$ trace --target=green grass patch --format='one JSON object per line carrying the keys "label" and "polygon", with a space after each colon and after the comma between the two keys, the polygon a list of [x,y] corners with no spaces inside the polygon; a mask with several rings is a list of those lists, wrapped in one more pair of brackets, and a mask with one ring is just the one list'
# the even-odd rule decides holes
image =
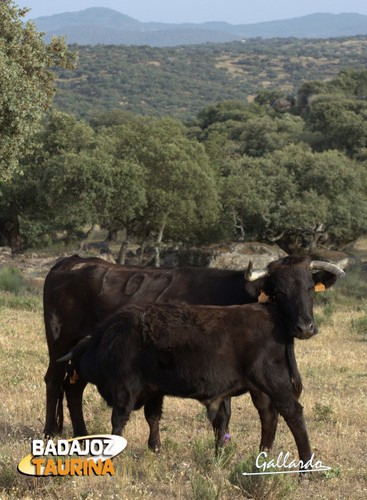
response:
{"label": "green grass patch", "polygon": [[330,405],[325,405],[318,403],[316,403],[313,408],[314,417],[316,421],[321,422],[325,422],[323,423],[330,422],[335,423],[334,415],[334,411]]}
{"label": "green grass patch", "polygon": [[0,307],[4,307],[12,309],[29,311],[32,312],[42,311],[42,297],[39,295],[24,291],[23,293],[19,295],[8,292],[0,292]]}
{"label": "green grass patch", "polygon": [[[346,270],[346,274],[344,278],[338,281],[334,288],[330,298],[331,301],[339,305],[353,306],[356,307],[360,306],[365,307],[367,295],[367,280],[366,271],[361,266],[355,265]],[[322,296],[327,294],[318,294]]]}
{"label": "green grass patch", "polygon": [[12,267],[6,266],[0,269],[0,290],[12,293],[18,295],[25,287],[24,280],[22,274],[19,269]]}
{"label": "green grass patch", "polygon": [[352,318],[351,324],[353,332],[360,336],[362,341],[363,340],[367,340],[367,314],[359,318],[353,319]]}
{"label": "green grass patch", "polygon": [[41,294],[39,291],[27,289],[24,279],[20,270],[12,267],[4,267],[0,269],[0,306],[6,308],[36,312],[42,310],[42,299]]}

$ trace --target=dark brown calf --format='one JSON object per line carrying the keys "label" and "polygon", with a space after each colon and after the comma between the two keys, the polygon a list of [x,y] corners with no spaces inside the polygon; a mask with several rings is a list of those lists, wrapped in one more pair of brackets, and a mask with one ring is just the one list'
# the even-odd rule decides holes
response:
{"label": "dark brown calf", "polygon": [[278,412],[283,416],[295,439],[300,459],[305,463],[312,457],[301,405],[297,402],[301,383],[298,371],[294,372],[295,359],[288,359],[293,355],[293,340],[283,314],[275,304],[257,304],[227,307],[175,305],[154,305],[145,308],[131,306],[121,310],[101,325],[95,333],[60,361],[65,361],[75,358],[74,365],[80,377],[96,385],[101,395],[112,408],[112,433],[120,435],[132,411],[143,407],[155,406],[155,401],[165,395],[196,399],[206,406],[208,417],[213,426],[217,448],[222,445],[228,420],[221,410],[226,399],[250,391],[262,418],[263,425],[261,447],[271,447],[274,439]]}

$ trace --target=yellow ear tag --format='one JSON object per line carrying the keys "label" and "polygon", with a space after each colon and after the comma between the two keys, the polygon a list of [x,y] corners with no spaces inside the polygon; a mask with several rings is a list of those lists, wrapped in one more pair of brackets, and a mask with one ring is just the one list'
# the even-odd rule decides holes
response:
{"label": "yellow ear tag", "polygon": [[76,382],[79,378],[77,373],[75,369],[74,370],[73,375],[70,376],[70,384],[75,384]]}
{"label": "yellow ear tag", "polygon": [[324,284],[322,283],[317,283],[314,288],[315,292],[322,292],[326,290],[326,288]]}
{"label": "yellow ear tag", "polygon": [[259,296],[258,297],[258,302],[261,303],[265,303],[270,302],[270,298],[262,289],[261,292]]}

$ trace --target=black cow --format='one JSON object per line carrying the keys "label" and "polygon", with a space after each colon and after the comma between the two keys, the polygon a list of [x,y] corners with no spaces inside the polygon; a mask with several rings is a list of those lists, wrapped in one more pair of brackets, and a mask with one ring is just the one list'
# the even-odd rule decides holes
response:
{"label": "black cow", "polygon": [[[71,385],[68,379],[64,380],[66,369],[55,361],[71,349],[76,342],[99,323],[123,305],[132,304],[145,304],[157,302],[179,302],[195,304],[209,304],[220,305],[239,304],[257,301],[257,287],[246,283],[243,271],[237,271],[201,268],[143,268],[117,265],[97,258],[81,258],[76,255],[61,260],[51,269],[46,278],[44,288],[44,320],[50,360],[45,378],[46,386],[46,419],[44,432],[47,437],[62,431],[63,415],[62,402],[65,391],[75,436],[81,436],[87,433],[82,411],[82,395],[86,384],[79,381]],[[151,429],[151,434],[159,432],[156,428],[156,422],[150,419],[149,406],[146,410],[147,420]],[[231,411],[228,406],[223,411]],[[151,437],[149,442],[157,442]]]}
{"label": "black cow", "polygon": [[315,283],[321,282],[327,287],[343,272],[334,266],[328,267],[332,272],[311,273],[314,265],[309,258],[288,257],[272,263],[257,279],[255,284],[273,300],[271,304],[222,307],[173,305],[163,304],[123,309],[105,322],[91,338],[76,347],[72,354],[62,357],[60,361],[65,362],[84,349],[76,368],[84,383],[93,382],[109,405],[113,406],[113,433],[121,433],[131,411],[144,405],[150,421],[154,421],[156,433],[151,431],[149,446],[159,445],[159,424],[163,395],[170,395],[195,398],[205,404],[216,435],[216,446],[222,446],[229,416],[224,410],[224,399],[249,391],[260,415],[262,426],[261,448],[271,448],[275,435],[278,412],[284,417],[296,440],[301,460],[310,458],[310,450],[301,407],[297,400],[302,387],[294,355],[293,337],[308,338],[318,332],[313,320],[312,297]]}

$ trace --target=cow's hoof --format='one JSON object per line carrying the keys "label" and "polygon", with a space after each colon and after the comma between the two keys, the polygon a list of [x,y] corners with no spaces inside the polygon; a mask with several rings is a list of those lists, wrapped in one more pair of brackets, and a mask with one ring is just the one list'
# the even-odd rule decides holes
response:
{"label": "cow's hoof", "polygon": [[224,445],[231,441],[232,437],[231,438],[231,434],[227,433],[224,435],[223,442]]}
{"label": "cow's hoof", "polygon": [[313,475],[311,471],[304,471],[299,473],[299,481],[301,481],[303,482],[312,480],[315,476]]}
{"label": "cow's hoof", "polygon": [[161,449],[161,446],[159,445],[148,445],[149,450],[153,452],[154,453],[160,453]]}

